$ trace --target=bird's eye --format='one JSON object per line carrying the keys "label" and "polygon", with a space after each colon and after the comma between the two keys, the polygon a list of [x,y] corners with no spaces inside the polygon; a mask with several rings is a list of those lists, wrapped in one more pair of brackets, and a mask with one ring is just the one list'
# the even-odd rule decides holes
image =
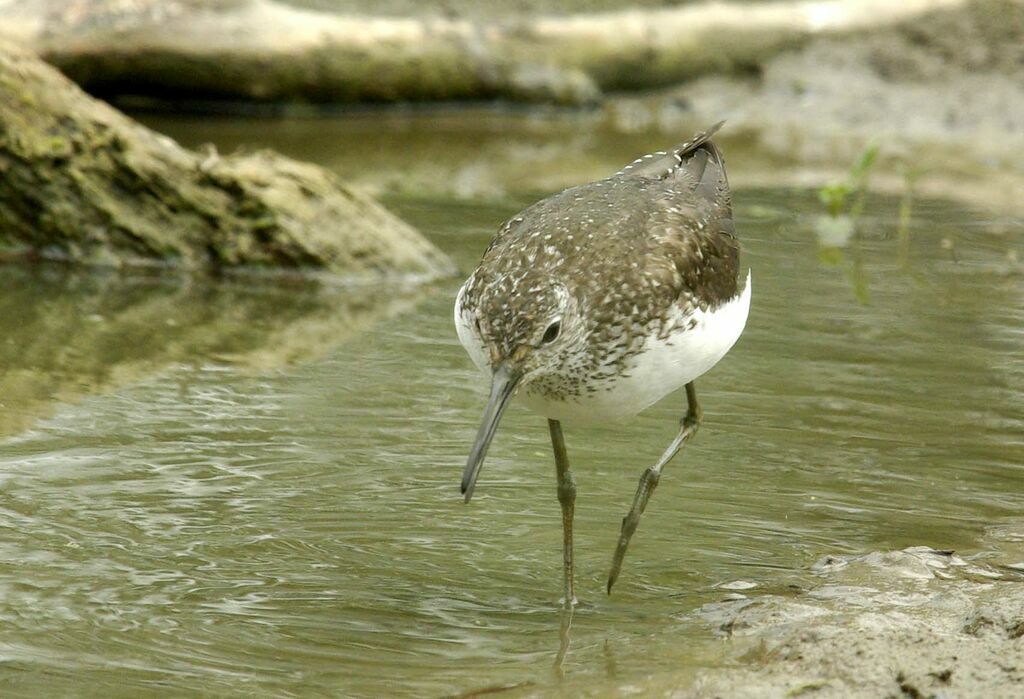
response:
{"label": "bird's eye", "polygon": [[546,330],[542,338],[542,344],[548,344],[553,342],[558,338],[561,326],[560,320],[552,323]]}

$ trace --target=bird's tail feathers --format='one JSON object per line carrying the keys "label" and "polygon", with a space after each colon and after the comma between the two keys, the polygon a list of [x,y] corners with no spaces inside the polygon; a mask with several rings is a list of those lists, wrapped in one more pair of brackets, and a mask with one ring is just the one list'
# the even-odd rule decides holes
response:
{"label": "bird's tail feathers", "polygon": [[694,191],[704,196],[713,197],[716,188],[728,186],[722,154],[711,139],[725,122],[721,121],[668,151],[664,151],[644,156],[638,159],[618,172],[615,176],[637,177],[662,180],[675,176],[682,176],[693,183]]}

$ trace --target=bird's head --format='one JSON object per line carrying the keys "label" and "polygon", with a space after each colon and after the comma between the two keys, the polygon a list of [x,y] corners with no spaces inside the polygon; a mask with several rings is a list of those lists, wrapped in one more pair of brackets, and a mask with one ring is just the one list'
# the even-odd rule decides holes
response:
{"label": "bird's head", "polygon": [[[467,316],[478,354],[478,364],[488,367],[491,373],[491,390],[482,421],[464,471],[461,488],[467,502],[471,498],[477,477],[504,410],[517,389],[549,381],[573,362],[573,358],[585,349],[586,333],[578,313],[576,301],[565,286],[549,279],[529,275],[521,279],[502,278],[476,288],[472,305],[467,308]],[[471,284],[479,284],[484,280],[471,280]]]}

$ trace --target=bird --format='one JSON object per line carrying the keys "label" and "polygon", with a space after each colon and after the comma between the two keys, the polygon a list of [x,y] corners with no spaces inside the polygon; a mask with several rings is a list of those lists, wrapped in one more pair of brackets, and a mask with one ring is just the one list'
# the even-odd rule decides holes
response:
{"label": "bird", "polygon": [[454,312],[457,335],[472,361],[490,382],[489,397],[462,475],[461,492],[469,504],[483,463],[502,416],[514,396],[548,421],[563,528],[563,604],[575,606],[573,531],[576,489],[561,424],[622,423],[684,386],[687,404],[676,435],[655,464],[642,472],[630,510],[623,519],[606,586],[609,595],[618,577],[630,541],[665,466],[698,430],[703,418],[693,382],[720,361],[740,337],[749,313],[752,285],[750,269],[740,285],[740,249],[732,214],[732,198],[722,153],[712,140],[722,121],[674,148],[645,155],[609,177],[570,188],[532,204],[501,226],[476,267],[457,293]]}

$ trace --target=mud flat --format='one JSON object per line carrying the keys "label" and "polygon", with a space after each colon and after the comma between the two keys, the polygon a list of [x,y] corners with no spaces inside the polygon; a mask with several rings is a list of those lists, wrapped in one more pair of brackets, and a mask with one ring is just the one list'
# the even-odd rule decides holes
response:
{"label": "mud flat", "polygon": [[888,191],[900,191],[910,181],[919,193],[956,200],[1021,216],[1024,212],[1024,59],[1024,4],[1018,0],[974,0],[961,6],[939,9],[908,21],[869,32],[820,37],[766,59],[753,76],[710,75],[656,94],[635,97],[621,96],[607,108],[621,130],[654,128],[675,132],[691,124],[727,118],[730,133],[744,135],[762,155],[765,165],[757,184],[801,184],[812,186],[840,174],[836,168],[852,161],[870,142],[881,146],[879,174],[872,184]]}
{"label": "mud flat", "polygon": [[645,694],[678,697],[1012,697],[1024,695],[1024,523],[1016,522],[989,529],[986,554],[967,560],[954,553],[922,547],[850,557],[828,557],[813,567],[820,584],[779,594],[732,594],[695,612],[696,617],[715,628],[729,648],[724,666],[679,679],[667,673],[640,687]]}

